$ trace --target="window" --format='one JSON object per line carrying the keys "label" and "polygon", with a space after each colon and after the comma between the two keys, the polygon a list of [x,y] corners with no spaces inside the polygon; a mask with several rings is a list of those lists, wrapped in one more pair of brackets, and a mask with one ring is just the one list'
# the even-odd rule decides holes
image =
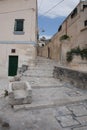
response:
{"label": "window", "polygon": [[87,20],[84,21],[84,26],[87,26]]}
{"label": "window", "polygon": [[15,53],[17,51],[15,49],[11,49],[11,53]]}
{"label": "window", "polygon": [[60,25],[60,28],[59,26],[58,32],[62,30],[62,25]]}
{"label": "window", "polygon": [[44,44],[41,45],[44,46]]}
{"label": "window", "polygon": [[71,18],[72,18],[77,15],[77,8],[75,8],[71,14]]}
{"label": "window", "polygon": [[16,31],[23,32],[24,26],[24,19],[15,19],[15,22],[14,31],[18,32]]}
{"label": "window", "polygon": [[87,5],[83,5],[83,9],[87,8]]}

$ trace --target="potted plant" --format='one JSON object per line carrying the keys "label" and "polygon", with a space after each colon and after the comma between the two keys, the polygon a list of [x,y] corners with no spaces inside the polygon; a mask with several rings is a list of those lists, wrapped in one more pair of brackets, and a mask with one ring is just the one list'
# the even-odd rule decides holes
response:
{"label": "potted plant", "polygon": [[67,35],[65,34],[60,37],[60,41],[67,40],[69,40],[71,38]]}

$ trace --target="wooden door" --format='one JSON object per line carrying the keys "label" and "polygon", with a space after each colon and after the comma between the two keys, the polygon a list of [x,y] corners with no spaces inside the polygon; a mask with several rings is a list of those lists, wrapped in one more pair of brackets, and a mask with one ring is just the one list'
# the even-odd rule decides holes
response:
{"label": "wooden door", "polygon": [[13,76],[17,75],[18,63],[18,56],[9,56],[9,63],[8,72],[8,76]]}

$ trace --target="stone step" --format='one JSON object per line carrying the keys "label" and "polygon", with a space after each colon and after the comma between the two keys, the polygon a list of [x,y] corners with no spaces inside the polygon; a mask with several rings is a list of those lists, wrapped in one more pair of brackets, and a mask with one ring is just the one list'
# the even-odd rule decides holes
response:
{"label": "stone step", "polygon": [[83,100],[76,100],[72,101],[65,101],[59,102],[61,101],[55,102],[46,102],[40,103],[42,102],[35,104],[36,103],[28,104],[18,105],[14,105],[14,111],[18,111],[22,109],[25,110],[23,109],[28,110],[44,109],[49,108],[58,107],[56,106],[60,107],[71,104],[72,104],[76,103],[74,104],[85,101]]}

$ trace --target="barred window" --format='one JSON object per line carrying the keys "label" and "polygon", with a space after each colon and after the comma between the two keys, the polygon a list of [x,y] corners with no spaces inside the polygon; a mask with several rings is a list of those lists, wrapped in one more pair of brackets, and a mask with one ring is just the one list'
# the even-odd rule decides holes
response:
{"label": "barred window", "polygon": [[11,53],[15,53],[17,51],[15,49],[11,49]]}
{"label": "barred window", "polygon": [[15,22],[14,31],[23,31],[24,27],[24,19],[15,19]]}

